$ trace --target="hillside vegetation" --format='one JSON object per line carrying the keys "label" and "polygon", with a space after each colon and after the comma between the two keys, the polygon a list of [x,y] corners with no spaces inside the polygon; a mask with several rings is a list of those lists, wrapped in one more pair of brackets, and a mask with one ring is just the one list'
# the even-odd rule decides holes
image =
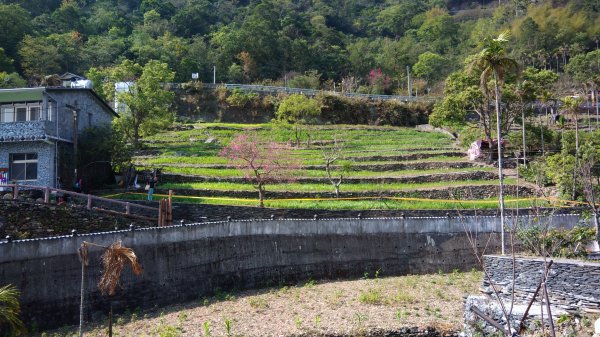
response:
{"label": "hillside vegetation", "polygon": [[1,0],[0,5],[0,70],[2,87],[25,85],[25,80],[31,85],[44,83],[43,76],[61,72],[86,73],[96,81],[97,71],[119,64],[125,59],[144,65],[150,60],[160,60],[175,72],[174,82],[185,82],[197,71],[201,81],[212,83],[215,66],[217,82],[258,82],[299,87],[324,87],[376,93],[406,93],[406,68],[411,68],[416,79],[413,91],[423,93],[432,89],[451,72],[461,68],[463,60],[474,52],[482,39],[507,29],[516,37],[510,53],[523,65],[562,71],[571,57],[596,48],[600,34],[600,6],[596,0],[570,1],[495,1],[393,0],[345,1],[337,0],[309,1],[159,0],[51,0],[47,1]]}

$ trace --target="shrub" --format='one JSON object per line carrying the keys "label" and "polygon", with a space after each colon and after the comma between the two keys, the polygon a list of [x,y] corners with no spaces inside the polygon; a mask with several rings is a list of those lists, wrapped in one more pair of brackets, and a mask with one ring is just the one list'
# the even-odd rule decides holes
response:
{"label": "shrub", "polygon": [[517,237],[521,242],[526,251],[535,254],[543,254],[547,256],[571,258],[585,256],[585,246],[590,242],[595,239],[595,229],[590,227],[582,226],[576,226],[570,230],[564,229],[550,229],[546,230],[543,226],[534,226],[530,227],[517,229]]}
{"label": "shrub", "polygon": [[300,94],[293,94],[283,100],[279,105],[276,115],[278,120],[290,123],[311,124],[315,124],[317,121],[321,113],[321,109],[318,102],[314,99],[312,99]]}

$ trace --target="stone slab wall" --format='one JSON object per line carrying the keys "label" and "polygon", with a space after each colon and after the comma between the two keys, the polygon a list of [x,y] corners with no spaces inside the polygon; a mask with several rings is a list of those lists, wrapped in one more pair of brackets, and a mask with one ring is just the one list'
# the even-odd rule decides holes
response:
{"label": "stone slab wall", "polygon": [[[19,153],[38,153],[38,169],[37,180],[33,181],[23,181],[19,183],[23,184],[41,186],[54,186],[55,158],[55,145],[40,141],[28,141],[24,142],[20,142],[0,143],[0,168],[9,168],[9,162],[10,154]],[[9,173],[9,179],[11,179],[10,172]]]}
{"label": "stone slab wall", "polygon": [[[600,310],[600,263],[586,262],[571,260],[564,260],[554,259],[548,278],[547,285],[551,303],[555,306],[567,310],[581,308],[585,310]],[[537,258],[517,258],[515,267],[516,271],[516,277],[514,289],[517,300],[523,302],[528,302],[540,282],[544,268],[544,260]],[[484,257],[484,262],[493,282],[500,288],[502,294],[509,298],[512,289],[512,275],[513,265],[510,257],[488,255]],[[491,292],[491,284],[485,279],[482,285],[486,292]]]}
{"label": "stone slab wall", "polygon": [[[464,232],[463,223],[443,218],[420,218],[416,219],[310,220],[276,220],[225,222],[123,231],[56,238],[7,242],[0,243],[0,281],[16,285],[22,292],[21,300],[23,315],[27,322],[36,321],[41,328],[53,327],[77,322],[81,273],[77,250],[83,240],[101,245],[109,245],[117,240],[122,240],[124,245],[134,249],[144,269],[141,277],[133,277],[127,268],[123,276],[123,288],[112,299],[116,308],[149,308],[198,299],[211,294],[218,289],[226,290],[251,288],[324,278],[333,279],[355,277],[380,269],[383,275],[393,275],[427,273],[457,269],[469,270],[477,264]],[[100,249],[92,248],[85,280],[86,305],[85,316],[87,320],[99,313],[107,313],[109,298],[99,294],[96,285],[101,274]],[[473,222],[480,238],[485,241],[491,235],[490,251],[498,251],[497,221]]]}
{"label": "stone slab wall", "polygon": [[[16,285],[22,292],[21,300],[24,317],[28,322],[36,321],[42,328],[76,323],[78,316],[81,269],[77,252],[83,240],[106,246],[120,239],[124,245],[134,249],[145,269],[141,277],[133,277],[127,269],[123,277],[123,288],[112,299],[100,295],[96,286],[101,272],[100,259],[101,249],[92,248],[86,275],[86,319],[106,311],[111,300],[117,309],[142,307],[146,308],[199,299],[217,290],[242,289],[324,278],[333,279],[355,277],[380,269],[383,275],[430,273],[439,271],[468,270],[478,265],[465,233],[465,228],[476,234],[483,246],[491,235],[487,251],[494,252],[499,248],[498,221],[497,217],[470,217],[463,220],[445,217],[411,218],[295,220],[258,220],[217,222],[157,228],[150,228],[55,238],[26,240],[0,243],[0,281]],[[573,222],[573,216],[556,217],[555,225]]]}

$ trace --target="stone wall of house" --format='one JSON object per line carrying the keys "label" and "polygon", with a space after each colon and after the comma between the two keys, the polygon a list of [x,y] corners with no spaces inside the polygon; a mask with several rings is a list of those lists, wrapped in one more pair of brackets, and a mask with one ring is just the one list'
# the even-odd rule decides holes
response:
{"label": "stone wall of house", "polygon": [[54,123],[50,121],[41,120],[37,121],[16,122],[4,123],[0,123],[0,142],[17,142],[31,140],[39,140],[44,139],[46,135],[52,135],[56,132],[48,132],[48,130],[54,131],[53,128]]}
{"label": "stone wall of house", "polygon": [[78,131],[81,135],[84,129],[89,127],[110,124],[112,120],[113,116],[105,110],[88,90],[49,90],[49,96],[56,101],[56,109],[53,110],[52,121],[58,120],[59,126],[59,131],[58,138],[73,140],[73,128],[74,124],[73,111],[65,105],[77,106],[80,110],[77,118]]}
{"label": "stone wall of house", "polygon": [[[20,142],[0,143],[0,168],[9,168],[9,161],[10,154],[21,153],[38,153],[38,169],[37,180],[33,181],[23,181],[19,183],[40,186],[54,186],[55,158],[55,145],[40,141],[26,141]],[[9,180],[11,178],[9,172]]]}

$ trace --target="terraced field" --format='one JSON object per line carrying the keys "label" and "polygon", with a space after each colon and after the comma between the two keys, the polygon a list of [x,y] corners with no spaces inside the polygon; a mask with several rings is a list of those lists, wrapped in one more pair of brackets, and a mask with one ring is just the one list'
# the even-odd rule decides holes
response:
{"label": "terraced field", "polygon": [[[497,194],[497,172],[493,166],[468,161],[464,150],[457,147],[454,140],[446,134],[433,132],[423,132],[407,128],[368,126],[305,126],[299,138],[294,130],[267,124],[254,125],[214,124],[207,123],[190,126],[185,130],[165,132],[145,139],[145,149],[134,159],[137,166],[146,169],[160,169],[162,173],[157,193],[172,189],[177,196],[187,196],[186,201],[232,204],[256,205],[257,193],[253,186],[244,179],[243,173],[218,153],[240,132],[254,131],[269,140],[293,145],[293,155],[301,160],[303,167],[293,183],[267,185],[267,206],[278,207],[349,208],[455,208],[456,200],[482,200],[465,202],[473,207],[496,208],[495,198]],[[326,175],[324,154],[334,146],[334,141],[342,145],[343,159],[337,162],[334,169],[346,168],[340,192],[340,200],[334,198],[334,190]],[[506,181],[509,196],[521,196],[531,194],[531,189],[521,186],[517,192],[516,180],[508,177]],[[419,198],[436,200],[414,200]]]}

